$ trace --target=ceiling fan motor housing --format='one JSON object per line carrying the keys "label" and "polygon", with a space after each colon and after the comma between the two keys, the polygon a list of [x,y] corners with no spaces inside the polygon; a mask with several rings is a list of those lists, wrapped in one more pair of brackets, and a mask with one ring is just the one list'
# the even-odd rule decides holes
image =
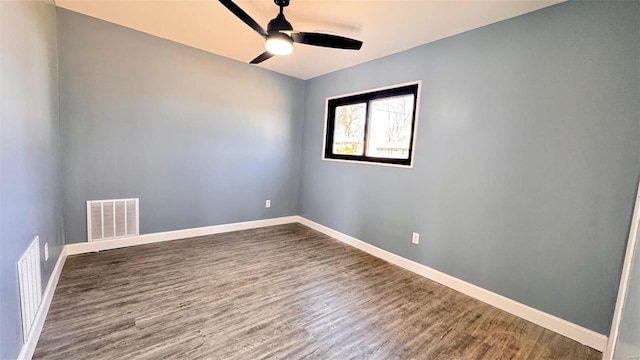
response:
{"label": "ceiling fan motor housing", "polygon": [[267,32],[269,33],[281,31],[292,31],[293,29],[292,25],[287,21],[284,15],[285,14],[279,13],[276,18],[272,19],[269,23],[267,28]]}

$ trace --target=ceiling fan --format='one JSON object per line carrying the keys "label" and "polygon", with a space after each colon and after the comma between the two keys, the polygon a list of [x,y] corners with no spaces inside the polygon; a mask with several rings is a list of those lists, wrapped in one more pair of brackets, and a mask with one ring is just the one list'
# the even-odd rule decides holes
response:
{"label": "ceiling fan", "polygon": [[341,49],[358,50],[362,47],[362,42],[357,40],[339,36],[321,33],[303,32],[294,31],[292,26],[286,19],[282,10],[289,5],[290,0],[274,0],[275,4],[280,8],[279,14],[273,19],[269,23],[266,31],[252,18],[243,10],[231,0],[219,0],[222,4],[241,20],[258,33],[265,39],[265,46],[267,51],[258,56],[249,63],[254,64],[258,64],[276,55],[289,55],[293,50],[293,42],[310,45]]}

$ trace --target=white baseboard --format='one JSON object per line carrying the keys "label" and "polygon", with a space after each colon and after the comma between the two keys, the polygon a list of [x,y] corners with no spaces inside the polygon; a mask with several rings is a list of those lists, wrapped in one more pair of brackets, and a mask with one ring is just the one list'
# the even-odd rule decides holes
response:
{"label": "white baseboard", "polygon": [[288,216],[283,217],[268,219],[227,224],[163,232],[147,234],[123,238],[71,244],[66,245],[67,255],[72,255],[140,245],[182,239],[193,237],[203,236],[235,231],[278,225],[289,223],[298,222],[299,216]]}
{"label": "white baseboard", "polygon": [[607,336],[598,333],[552,315],[528,306],[441,272],[387,251],[335,230],[302,217],[297,221],[302,224],[377,257],[472,297],[500,309],[567,337],[601,352],[605,349],[607,342]]}
{"label": "white baseboard", "polygon": [[34,322],[27,340],[23,345],[17,359],[20,360],[27,360],[31,359],[33,355],[46,319],[47,314],[62,270],[67,257],[66,246],[62,248],[62,250],[54,267],[42,297],[41,303],[36,314]]}

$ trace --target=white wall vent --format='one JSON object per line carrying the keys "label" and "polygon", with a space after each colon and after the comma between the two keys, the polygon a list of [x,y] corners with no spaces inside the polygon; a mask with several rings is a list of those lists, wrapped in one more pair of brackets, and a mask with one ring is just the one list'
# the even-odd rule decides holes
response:
{"label": "white wall vent", "polygon": [[22,317],[23,341],[25,344],[28,338],[42,299],[41,284],[40,257],[39,236],[35,238],[21,257],[18,262],[18,277],[20,292],[21,313]]}
{"label": "white wall vent", "polygon": [[93,241],[111,239],[139,235],[139,198],[132,198],[130,199],[122,199],[100,200],[87,201],[87,219],[88,241]]}

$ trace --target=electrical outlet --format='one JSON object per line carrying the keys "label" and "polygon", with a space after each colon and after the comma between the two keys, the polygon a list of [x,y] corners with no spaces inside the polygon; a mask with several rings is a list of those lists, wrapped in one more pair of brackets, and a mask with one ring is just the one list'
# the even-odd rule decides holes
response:
{"label": "electrical outlet", "polygon": [[266,208],[270,208],[271,206],[271,200],[266,200],[265,206]]}
{"label": "electrical outlet", "polygon": [[419,233],[413,232],[412,239],[412,243],[415,244],[419,244]]}
{"label": "electrical outlet", "polygon": [[44,248],[45,261],[47,261],[49,257],[48,243],[45,243]]}

